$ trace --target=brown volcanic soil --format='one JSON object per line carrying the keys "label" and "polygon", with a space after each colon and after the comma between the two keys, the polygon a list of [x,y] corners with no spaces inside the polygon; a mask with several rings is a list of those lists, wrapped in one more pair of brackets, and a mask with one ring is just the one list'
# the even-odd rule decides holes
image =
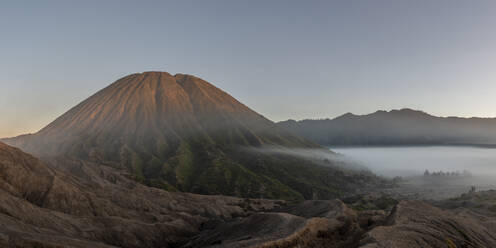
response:
{"label": "brown volcanic soil", "polygon": [[415,201],[402,201],[397,205],[388,219],[385,226],[377,227],[366,234],[362,241],[364,248],[399,247],[446,247],[450,248],[463,247],[469,247],[473,248],[480,247],[496,247],[496,218],[493,216],[484,216],[467,209],[459,209],[455,211],[446,211],[432,206],[426,203]]}
{"label": "brown volcanic soil", "polygon": [[[263,200],[254,200],[248,201],[244,199],[218,196],[206,196],[181,193],[172,193],[144,186],[134,182],[112,169],[104,166],[90,165],[86,162],[71,160],[62,160],[54,161],[54,165],[49,166],[15,148],[0,144],[0,247],[107,247],[111,246],[126,247],[166,247],[186,242],[188,237],[198,233],[203,223],[212,220],[222,221],[238,216],[244,216],[253,211],[273,208],[282,202]],[[55,164],[62,166],[63,170],[56,168]]]}

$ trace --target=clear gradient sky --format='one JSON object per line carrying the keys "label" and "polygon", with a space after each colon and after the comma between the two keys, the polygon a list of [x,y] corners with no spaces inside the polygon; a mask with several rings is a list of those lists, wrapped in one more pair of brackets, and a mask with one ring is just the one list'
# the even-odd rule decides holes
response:
{"label": "clear gradient sky", "polygon": [[334,117],[347,112],[359,114],[405,107],[423,110],[436,115],[496,117],[496,0],[420,0],[264,1],[108,1],[34,1],[0,1],[0,137],[12,136],[24,133],[35,132],[79,102],[121,77],[131,73],[153,70],[193,74],[211,82],[260,113],[273,120]]}

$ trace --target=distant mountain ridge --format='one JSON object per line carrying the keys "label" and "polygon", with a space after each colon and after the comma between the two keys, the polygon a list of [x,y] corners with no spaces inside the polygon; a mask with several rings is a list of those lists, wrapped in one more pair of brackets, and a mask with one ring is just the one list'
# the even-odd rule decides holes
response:
{"label": "distant mountain ridge", "polygon": [[421,111],[409,109],[400,109],[402,110],[380,111],[365,115],[356,115],[348,113],[333,119],[306,120],[298,121],[290,120],[277,123],[280,127],[322,145],[335,146],[358,146],[391,145],[459,145],[463,144],[476,145],[496,145],[496,118],[485,118],[437,117]]}
{"label": "distant mountain ridge", "polygon": [[194,76],[181,74],[172,75],[165,72],[144,72],[123,77],[79,104],[36,133],[2,140],[6,143],[41,157],[66,156],[112,166],[130,171],[135,179],[149,185],[169,190],[197,193],[287,199],[320,198],[337,196],[346,188],[356,188],[352,179],[346,179],[342,172],[334,168],[289,155],[257,153],[253,151],[269,146],[285,148],[324,149],[317,144],[290,133],[244,105],[228,94],[209,83]]}

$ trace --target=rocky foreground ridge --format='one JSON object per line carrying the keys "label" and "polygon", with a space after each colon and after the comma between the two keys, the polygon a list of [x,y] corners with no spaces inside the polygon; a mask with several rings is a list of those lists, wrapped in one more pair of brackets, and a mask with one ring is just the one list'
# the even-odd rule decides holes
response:
{"label": "rocky foreground ridge", "polygon": [[[0,247],[368,247],[496,247],[496,219],[490,205],[496,198],[496,192],[475,193],[446,203],[438,203],[443,209],[419,201],[402,201],[390,204],[379,204],[373,196],[365,209],[354,203],[346,204],[339,200],[291,202],[218,196],[210,196],[170,192],[145,186],[129,179],[130,175],[106,166],[83,161],[60,158],[42,161],[17,149],[0,143]],[[484,200],[484,209],[478,209],[476,204],[469,203]]]}

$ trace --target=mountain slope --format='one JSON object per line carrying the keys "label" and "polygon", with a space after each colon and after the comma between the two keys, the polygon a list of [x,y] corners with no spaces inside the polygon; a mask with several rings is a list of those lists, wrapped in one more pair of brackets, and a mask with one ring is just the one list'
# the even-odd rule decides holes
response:
{"label": "mountain slope", "polygon": [[73,108],[37,133],[3,140],[7,143],[39,156],[67,156],[109,165],[130,171],[135,179],[149,185],[170,190],[209,194],[219,194],[239,196],[277,198],[283,199],[324,198],[333,197],[376,180],[374,176],[368,175],[355,181],[354,174],[293,156],[255,152],[253,148],[262,149],[269,146],[292,148],[322,149],[318,145],[290,133],[242,104],[226,93],[207,82],[193,76],[180,74],[173,76],[164,72],[147,72],[123,77]]}
{"label": "mountain slope", "polygon": [[366,115],[354,115],[349,113],[333,119],[295,121],[291,120],[278,123],[278,126],[322,145],[338,146],[391,145],[422,145],[463,144],[486,145],[496,144],[496,119],[490,118],[483,118],[435,117],[424,112],[408,109],[381,111]]}
{"label": "mountain slope", "polygon": [[[23,137],[9,141],[37,154],[44,155],[53,155],[77,153],[88,156],[92,147],[102,147],[106,150],[116,149],[117,143],[148,147],[151,139],[159,144],[154,144],[153,150],[166,149],[172,150],[182,139],[194,136],[218,135],[225,139],[221,142],[229,144],[241,144],[260,145],[266,143],[276,143],[282,140],[280,131],[275,132],[273,123],[250,109],[216,87],[196,77],[179,74],[174,76],[163,72],[148,72],[140,74],[133,74],[120,79],[81,103],[35,134]],[[284,137],[292,139],[288,144],[310,146],[311,143],[283,133]],[[233,135],[225,137],[225,132]],[[83,151],[73,151],[81,147]],[[216,132],[222,132],[222,136]]]}

